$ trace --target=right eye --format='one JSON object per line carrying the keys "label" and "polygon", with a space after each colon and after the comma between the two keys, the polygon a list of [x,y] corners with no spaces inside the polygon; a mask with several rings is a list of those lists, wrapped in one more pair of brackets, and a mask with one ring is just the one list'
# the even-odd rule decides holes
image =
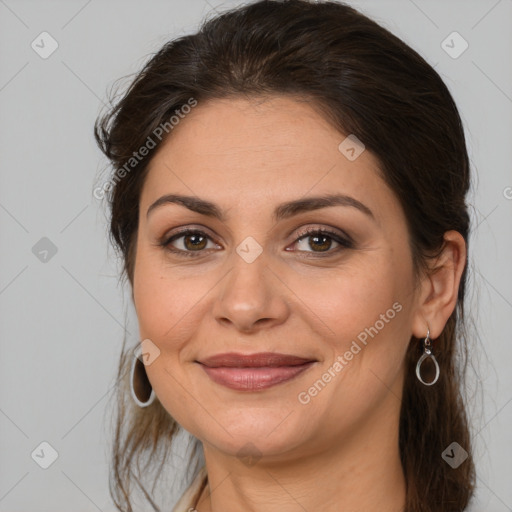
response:
{"label": "right eye", "polygon": [[[185,229],[160,242],[160,245],[169,251],[180,256],[192,257],[200,255],[195,253],[203,253],[205,249],[218,249],[220,246],[213,241],[209,235],[202,231],[190,229]],[[208,247],[208,243],[212,243],[212,246]]]}

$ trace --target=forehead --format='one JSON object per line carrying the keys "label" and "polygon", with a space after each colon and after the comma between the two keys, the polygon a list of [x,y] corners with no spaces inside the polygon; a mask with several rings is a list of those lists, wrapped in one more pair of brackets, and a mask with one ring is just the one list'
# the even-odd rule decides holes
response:
{"label": "forehead", "polygon": [[152,159],[141,199],[143,206],[170,191],[203,197],[219,203],[232,204],[268,200],[291,200],[306,195],[338,192],[366,198],[371,197],[373,202],[379,198],[384,203],[392,202],[391,192],[381,178],[377,159],[368,151],[364,151],[354,160],[350,160],[338,147],[348,137],[334,128],[321,114],[315,104],[310,101],[278,96],[259,99],[227,98],[200,103],[175,126],[171,134]]}
{"label": "forehead", "polygon": [[[226,169],[235,168],[241,172],[250,168],[250,164],[264,163],[266,168],[271,168],[274,160],[276,164],[302,159],[317,160],[320,153],[329,154],[328,148],[341,137],[316,111],[310,101],[279,97],[245,99],[241,98],[217,99],[198,104],[175,128],[159,153],[171,152],[181,160],[189,160],[195,157],[212,157],[212,163],[225,163]],[[179,151],[175,150],[186,147],[187,151]],[[245,161],[249,154],[252,161]]]}

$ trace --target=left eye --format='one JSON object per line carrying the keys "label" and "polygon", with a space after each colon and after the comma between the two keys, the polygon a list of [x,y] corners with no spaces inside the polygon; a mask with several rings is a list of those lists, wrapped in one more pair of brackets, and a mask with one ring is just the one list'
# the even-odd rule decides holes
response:
{"label": "left eye", "polygon": [[[298,246],[298,251],[319,253],[334,252],[341,247],[350,248],[352,245],[350,241],[333,232],[322,230],[314,230],[316,231],[311,231],[299,237],[294,244]],[[330,250],[333,246],[333,242],[335,245],[334,250]]]}

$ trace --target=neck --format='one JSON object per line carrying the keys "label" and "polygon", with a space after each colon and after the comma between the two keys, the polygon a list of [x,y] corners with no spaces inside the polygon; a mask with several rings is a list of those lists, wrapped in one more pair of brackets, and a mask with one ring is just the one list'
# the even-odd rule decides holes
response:
{"label": "neck", "polygon": [[323,450],[317,450],[278,461],[263,458],[253,465],[245,464],[238,458],[226,454],[209,445],[204,444],[204,451],[209,484],[200,496],[197,506],[197,512],[238,512],[242,510],[249,512],[297,512],[321,510],[325,512],[404,512],[406,485],[399,454],[398,437],[398,413],[391,418],[385,406],[381,415],[365,425],[356,427],[352,434]]}

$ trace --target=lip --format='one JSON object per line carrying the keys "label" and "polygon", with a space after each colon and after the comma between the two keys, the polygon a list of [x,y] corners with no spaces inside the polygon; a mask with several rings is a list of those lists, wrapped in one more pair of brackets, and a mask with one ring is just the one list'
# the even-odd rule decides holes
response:
{"label": "lip", "polygon": [[299,357],[292,355],[266,352],[246,355],[234,353],[219,354],[205,359],[198,362],[209,377],[215,382],[228,388],[243,391],[254,391],[266,389],[281,383],[286,382],[298,376],[317,362],[315,359]]}

